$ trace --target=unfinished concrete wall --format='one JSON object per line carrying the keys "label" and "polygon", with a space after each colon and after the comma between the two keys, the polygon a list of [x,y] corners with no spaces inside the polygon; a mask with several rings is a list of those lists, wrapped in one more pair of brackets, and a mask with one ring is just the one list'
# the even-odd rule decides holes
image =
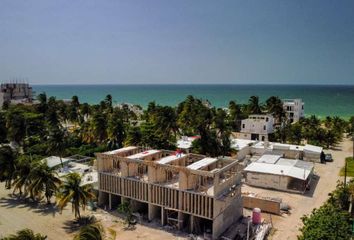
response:
{"label": "unfinished concrete wall", "polygon": [[218,239],[223,232],[232,224],[239,220],[239,219],[242,215],[243,210],[242,203],[242,199],[240,195],[235,195],[235,196],[220,200],[215,200],[215,205],[214,210],[215,212],[219,212],[219,215],[215,216],[214,220],[213,221],[213,231],[212,233],[213,239]]}
{"label": "unfinished concrete wall", "polygon": [[316,153],[304,152],[303,160],[305,161],[314,162],[320,163],[321,161],[321,154]]}
{"label": "unfinished concrete wall", "polygon": [[247,155],[250,155],[251,151],[251,148],[249,147],[244,147],[244,148],[238,151],[237,152],[237,158],[238,160],[242,160],[246,158]]}
{"label": "unfinished concrete wall", "polygon": [[269,199],[260,198],[256,197],[248,196],[242,196],[243,204],[244,208],[252,209],[257,208],[259,208],[263,211],[261,212],[266,212],[275,214],[280,215],[280,208],[281,200]]}
{"label": "unfinished concrete wall", "polygon": [[287,176],[276,175],[259,173],[249,172],[247,172],[246,182],[250,185],[260,187],[275,189],[284,190],[288,190],[287,188],[289,180]]}

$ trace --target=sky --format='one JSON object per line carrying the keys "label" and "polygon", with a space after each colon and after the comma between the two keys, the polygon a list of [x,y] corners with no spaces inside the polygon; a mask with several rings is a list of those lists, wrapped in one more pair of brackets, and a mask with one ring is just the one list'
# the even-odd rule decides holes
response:
{"label": "sky", "polygon": [[266,0],[228,0],[211,1],[207,0],[124,0],[116,1],[64,0],[50,1],[0,0],[0,81],[4,82],[16,78],[23,78],[34,84],[197,84],[201,83],[216,84],[354,84],[354,1],[350,0],[335,1],[331,0]]}

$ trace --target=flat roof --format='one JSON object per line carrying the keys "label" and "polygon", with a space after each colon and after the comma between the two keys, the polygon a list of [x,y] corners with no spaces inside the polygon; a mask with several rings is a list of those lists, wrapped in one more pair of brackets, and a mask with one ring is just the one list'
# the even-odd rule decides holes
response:
{"label": "flat roof", "polygon": [[131,146],[127,146],[129,147],[125,147],[118,149],[106,152],[104,153],[107,154],[115,154],[131,150],[137,149],[139,147]]}
{"label": "flat roof", "polygon": [[53,168],[51,167],[55,167],[57,166],[62,164],[60,163],[66,163],[72,161],[72,159],[68,158],[63,158],[59,159],[61,158],[57,156],[52,156],[42,159],[42,162],[47,162],[48,167]]}
{"label": "flat roof", "polygon": [[261,163],[274,164],[283,156],[279,155],[273,155],[269,154],[265,154],[261,156],[257,161],[257,162]]}
{"label": "flat roof", "polygon": [[313,169],[313,163],[306,162],[301,160],[296,160],[286,159],[280,158],[276,164],[272,164],[256,162],[252,163],[245,168],[244,171],[249,172],[265,173],[266,174],[280,175],[287,176],[295,178],[302,180],[306,180],[309,176]]}
{"label": "flat roof", "polygon": [[240,150],[250,145],[251,144],[255,143],[257,141],[252,140],[240,139],[235,138],[237,139],[232,139],[231,144],[231,148],[235,148],[236,150]]}
{"label": "flat roof", "polygon": [[315,153],[320,153],[324,150],[322,149],[324,148],[316,146],[308,144],[307,143],[304,147],[304,151],[307,151]]}
{"label": "flat roof", "polygon": [[127,158],[132,159],[139,159],[143,158],[147,156],[149,156],[157,153],[161,151],[159,150],[155,150],[154,149],[145,151],[132,155],[128,156]]}
{"label": "flat roof", "polygon": [[204,158],[187,166],[188,169],[197,170],[205,167],[214,163],[219,160],[216,158],[212,158],[206,157],[208,158]]}
{"label": "flat roof", "polygon": [[157,163],[162,164],[167,164],[171,162],[181,158],[187,155],[183,154],[179,154],[181,155],[176,156],[178,155],[172,155],[165,157],[162,158],[157,161]]}

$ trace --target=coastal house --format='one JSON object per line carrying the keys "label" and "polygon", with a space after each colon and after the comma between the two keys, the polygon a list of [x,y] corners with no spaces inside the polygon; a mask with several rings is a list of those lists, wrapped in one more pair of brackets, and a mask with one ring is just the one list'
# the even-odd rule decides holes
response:
{"label": "coastal house", "polygon": [[287,159],[282,157],[281,155],[273,155],[265,154],[260,158],[256,161],[248,165],[244,170],[246,174],[246,183],[252,186],[260,187],[292,192],[298,192],[302,193],[306,191],[311,181],[314,167],[313,163],[300,160]]}
{"label": "coastal house", "polygon": [[268,141],[269,135],[270,134],[274,133],[274,118],[272,115],[268,114],[253,114],[255,115],[250,115],[248,118],[241,121],[241,128],[240,132],[237,137],[243,139],[253,140]]}
{"label": "coastal house", "polygon": [[5,102],[15,104],[22,103],[26,104],[27,103],[32,103],[33,99],[33,94],[32,87],[30,87],[28,83],[2,83],[0,86],[0,108],[3,108],[2,107]]}
{"label": "coastal house", "polygon": [[284,110],[286,113],[287,118],[291,123],[299,121],[299,120],[305,116],[304,111],[304,101],[303,103],[302,99],[284,99],[283,102],[283,106]]}
{"label": "coastal house", "polygon": [[90,184],[92,185],[94,190],[98,191],[98,175],[97,171],[93,169],[93,167],[83,163],[81,163],[82,159],[87,159],[87,157],[82,158],[78,160],[77,155],[73,157],[63,158],[61,158],[57,156],[52,156],[42,159],[42,162],[46,162],[48,166],[48,167],[57,169],[58,176],[61,178],[70,173],[78,173],[82,177],[81,181],[81,185],[85,185]]}
{"label": "coastal house", "polygon": [[308,161],[309,162],[320,163],[322,159],[323,155],[323,148],[318,146],[307,144],[305,146],[301,145],[287,144],[274,142],[264,141],[249,140],[236,138],[231,138],[231,148],[237,150],[237,160],[243,160],[257,157],[259,157],[265,154],[281,155],[283,157],[288,159]]}
{"label": "coastal house", "polygon": [[129,202],[132,211],[151,221],[155,221],[162,225],[167,225],[177,229],[199,234],[210,233],[210,238],[217,239],[229,226],[238,221],[242,214],[241,185],[241,171],[243,167],[234,159],[224,158],[212,158],[201,155],[180,153],[169,151],[130,146],[112,151],[96,154],[99,177],[99,205],[108,207],[110,209],[116,209],[118,205],[124,202]]}

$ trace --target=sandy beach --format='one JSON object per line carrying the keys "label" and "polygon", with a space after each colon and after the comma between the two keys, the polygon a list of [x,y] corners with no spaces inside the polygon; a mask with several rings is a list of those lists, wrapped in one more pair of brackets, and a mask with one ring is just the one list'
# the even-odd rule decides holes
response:
{"label": "sandy beach", "polygon": [[[46,234],[49,240],[63,240],[72,239],[78,229],[72,227],[72,220],[75,218],[71,211],[71,206],[66,207],[62,213],[59,213],[58,209],[53,205],[47,205],[44,203],[38,204],[27,201],[11,196],[12,190],[6,190],[4,187],[4,183],[0,183],[0,237],[12,234],[21,229],[28,228],[32,229],[36,233]],[[182,233],[178,233],[173,231],[166,231],[167,229],[160,227],[157,224],[151,223],[147,226],[139,224],[135,225],[134,229],[127,230],[121,218],[117,216],[114,212],[108,213],[102,210],[95,211],[95,212],[86,210],[83,214],[86,215],[93,215],[107,228],[113,229],[117,235],[117,239],[125,240],[136,239],[148,239],[146,240],[164,239],[168,240],[183,239],[186,235]]]}

